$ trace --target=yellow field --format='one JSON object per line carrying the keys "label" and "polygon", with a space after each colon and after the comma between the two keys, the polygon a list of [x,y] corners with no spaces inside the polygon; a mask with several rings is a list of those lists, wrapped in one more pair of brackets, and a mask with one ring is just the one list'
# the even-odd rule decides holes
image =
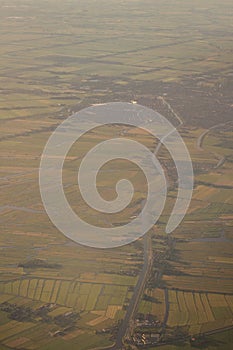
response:
{"label": "yellow field", "polygon": [[99,317],[98,317],[95,319],[87,323],[89,326],[93,326],[94,327],[106,321],[107,320],[109,319],[105,316],[101,316]]}
{"label": "yellow field", "polygon": [[110,319],[114,320],[117,312],[118,311],[122,309],[122,306],[116,305],[109,305],[106,312],[105,316]]}
{"label": "yellow field", "polygon": [[216,328],[221,328],[221,323],[224,321],[226,325],[230,325],[232,321],[233,311],[232,312],[233,299],[233,295],[227,295],[227,296],[219,294],[188,292],[169,290],[169,309],[168,326],[175,327],[176,325],[183,326],[189,326],[190,334],[197,334],[201,330],[213,330]]}

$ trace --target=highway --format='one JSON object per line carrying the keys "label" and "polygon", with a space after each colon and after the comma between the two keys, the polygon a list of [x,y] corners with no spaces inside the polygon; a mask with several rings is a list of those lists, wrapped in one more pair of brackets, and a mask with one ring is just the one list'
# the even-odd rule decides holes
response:
{"label": "highway", "polygon": [[[221,123],[213,126],[206,130],[198,137],[197,142],[197,147],[198,149],[203,151],[204,150],[203,145],[204,140],[208,133],[213,130],[220,128],[221,126],[225,126],[232,122],[233,121],[229,121],[225,123]],[[220,155],[216,153],[212,152],[215,157],[216,157],[218,161],[216,166],[214,168],[216,169],[222,166],[225,161],[225,156]]]}
{"label": "highway", "polygon": [[144,262],[143,267],[141,271],[136,285],[134,289],[134,292],[127,309],[125,317],[120,326],[115,344],[112,346],[105,348],[107,350],[118,350],[122,349],[123,343],[123,339],[130,334],[131,325],[140,300],[145,287],[146,282],[152,267],[153,257],[151,238],[148,232],[144,237],[143,241],[144,245]]}
{"label": "highway", "polygon": [[148,232],[143,239],[144,255],[144,260],[143,267],[141,271],[136,285],[134,289],[133,295],[128,306],[125,317],[120,325],[119,329],[115,343],[111,346],[103,348],[96,348],[92,350],[122,350],[124,338],[130,335],[131,327],[133,320],[136,311],[147,281],[149,275],[152,267],[153,259],[153,255],[151,237]]}
{"label": "highway", "polygon": [[[117,337],[115,344],[109,347],[103,348],[106,350],[121,350],[123,346],[124,339],[130,336],[133,325],[133,320],[140,300],[143,292],[153,264],[153,253],[152,246],[151,237],[148,232],[144,237],[143,241],[144,243],[144,262],[143,267],[141,271],[136,285],[134,289],[134,292],[126,312],[126,315],[121,324],[118,332]],[[173,109],[169,103],[163,97],[159,97],[162,101],[173,114],[179,122],[179,126],[184,125],[182,120]],[[154,154],[157,155],[162,145],[162,139],[155,149]],[[167,315],[165,319],[169,316]],[[168,299],[167,302],[168,305]]]}
{"label": "highway", "polygon": [[[124,338],[130,335],[134,316],[136,311],[144,289],[149,275],[152,267],[153,259],[153,255],[151,238],[148,232],[144,237],[144,262],[143,267],[140,273],[137,284],[134,290],[134,293],[127,310],[126,315],[121,325],[118,333],[116,342],[113,346],[105,349],[112,350],[120,350],[122,347]],[[162,101],[173,114],[179,122],[179,126],[184,125],[182,120],[173,109],[169,103],[163,97],[159,97]],[[155,149],[154,154],[157,155],[162,145],[162,139]]]}

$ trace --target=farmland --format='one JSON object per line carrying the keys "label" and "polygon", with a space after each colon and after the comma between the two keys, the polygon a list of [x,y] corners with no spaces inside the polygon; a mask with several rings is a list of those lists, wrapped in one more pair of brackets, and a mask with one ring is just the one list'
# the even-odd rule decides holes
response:
{"label": "farmland", "polygon": [[[233,295],[217,294],[212,293],[179,291],[171,289],[172,290],[168,290],[169,316],[167,322],[168,327],[188,327],[189,333],[193,335],[200,333],[204,333],[219,328],[231,326],[232,322],[232,309]],[[146,295],[153,296],[152,301],[142,301],[138,312],[149,313],[157,317],[161,322],[164,319],[166,306],[165,301],[164,290],[156,289],[154,292],[148,291]]]}
{"label": "farmland", "polygon": [[[194,159],[194,164],[201,164],[199,156],[206,157],[206,153],[220,154],[225,158],[223,164],[217,168],[218,156],[213,157],[208,166],[205,162],[205,167],[196,169],[196,183],[190,208],[181,226],[169,238],[164,235],[164,225],[167,221],[167,216],[171,206],[167,206],[154,233],[154,266],[152,274],[138,309],[138,317],[149,315],[157,320],[155,331],[164,333],[160,338],[160,342],[170,342],[179,343],[184,348],[191,348],[187,337],[195,337],[199,334],[207,334],[202,342],[206,344],[212,344],[213,348],[218,348],[218,334],[226,329],[225,338],[232,338],[232,320],[233,316],[232,303],[233,298],[232,271],[232,194],[229,189],[232,185],[229,175],[231,171],[230,144],[223,150],[221,142],[225,128],[224,126],[217,131],[210,132],[208,138],[205,139],[201,150],[197,151],[195,144],[187,142]],[[174,195],[172,190],[170,194],[171,201]],[[231,126],[226,133],[232,133]],[[215,139],[213,148],[212,133]],[[225,342],[222,349],[228,348]],[[136,333],[139,331],[136,322]],[[174,345],[170,349],[177,349]],[[155,327],[152,321],[151,326]],[[195,140],[199,140],[196,135]]]}
{"label": "farmland", "polygon": [[[72,346],[85,334],[95,338],[95,334],[104,327],[113,325],[124,316],[124,312],[123,305],[127,302],[129,293],[129,286],[117,284],[85,283],[71,280],[45,279],[25,279],[1,284],[1,306],[3,317],[9,310],[11,304],[15,313],[10,312],[10,316],[14,321],[6,320],[1,326],[1,340],[3,344],[8,345],[19,339],[25,339],[24,346],[29,346],[35,348],[40,348],[40,346],[50,343],[53,339],[51,335],[58,331],[57,319],[73,313],[79,315],[78,320],[73,324],[69,333],[63,335],[64,344],[68,346]],[[27,314],[23,320],[22,315],[24,308],[33,310],[37,312],[37,317],[30,322],[26,322],[26,318],[32,319],[33,312]],[[45,338],[37,344],[38,330],[38,325],[44,333]],[[104,336],[98,335],[95,340],[101,344],[108,344]],[[30,327],[30,336],[26,338],[26,333]],[[65,322],[69,324],[69,318]],[[19,318],[16,317],[17,313]],[[47,322],[45,318],[46,314]]]}
{"label": "farmland", "polygon": [[[150,314],[158,323],[165,340],[177,342],[173,335],[179,330],[185,337],[210,332],[232,325],[233,305],[232,241],[233,237],[232,154],[232,36],[230,23],[232,8],[231,0],[187,1],[121,0],[39,1],[29,0],[8,2],[4,0],[0,2],[0,130],[1,183],[0,288],[0,349],[54,350],[88,350],[93,348],[110,346],[115,342],[120,325],[125,316],[143,265],[143,245],[141,240],[117,249],[99,250],[81,246],[65,237],[53,226],[46,213],[40,197],[38,174],[41,154],[50,135],[59,124],[73,113],[93,104],[116,101],[134,101],[158,111],[177,127],[189,150],[193,162],[195,183],[191,205],[183,222],[169,238],[164,232],[177,195],[176,169],[170,155],[162,146],[158,157],[166,173],[169,187],[167,203],[158,223],[151,229],[153,265],[135,315],[140,314],[145,318]],[[99,192],[107,201],[115,198],[115,183],[122,178],[128,178],[134,186],[135,192],[132,201],[125,211],[108,215],[98,213],[85,204],[76,183],[77,170],[85,154],[101,141],[114,137],[130,138],[139,141],[154,152],[157,140],[138,129],[119,125],[113,128],[103,127],[95,130],[71,148],[64,163],[63,180],[65,194],[74,211],[85,221],[103,227],[111,227],[127,223],[141,210],[140,200],[144,199],[147,190],[144,176],[137,167],[122,160],[107,164],[102,168],[97,180]],[[208,335],[208,349],[231,349],[233,330],[223,329],[221,333]],[[162,345],[161,349],[192,348],[186,339],[181,345]],[[176,114],[182,122],[179,126]]]}

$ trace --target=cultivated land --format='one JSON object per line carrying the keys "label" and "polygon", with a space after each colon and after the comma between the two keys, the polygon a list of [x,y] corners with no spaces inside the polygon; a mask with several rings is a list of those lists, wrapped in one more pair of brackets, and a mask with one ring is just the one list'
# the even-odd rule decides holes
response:
{"label": "cultivated land", "polygon": [[[144,334],[157,334],[157,349],[191,349],[190,336],[197,337],[195,346],[210,349],[232,349],[233,286],[232,257],[233,223],[232,138],[233,134],[232,113],[232,26],[230,21],[232,9],[231,0],[178,1],[146,0],[104,1],[18,1],[0,1],[0,141],[1,171],[0,300],[0,349],[61,350],[104,348],[120,342],[122,334],[135,347]],[[133,100],[158,111],[177,126],[191,154],[195,175],[195,187],[188,215],[171,236],[165,236],[165,227],[177,195],[176,171],[168,152],[161,146],[158,157],[168,177],[169,193],[165,209],[158,223],[150,232],[152,255],[152,266],[148,265],[146,284],[140,276],[143,267],[145,244],[140,240],[130,245],[112,250],[99,250],[82,247],[64,237],[49,221],[41,201],[38,182],[38,171],[41,154],[48,138],[57,125],[72,113],[95,103]],[[125,211],[114,215],[99,214],[89,208],[83,201],[76,185],[77,170],[83,156],[96,144],[113,136],[131,138],[143,143],[154,152],[157,142],[150,136],[137,129],[119,125],[114,128],[102,127],[89,134],[70,150],[64,166],[64,187],[68,200],[83,219],[103,227],[124,224],[140,211],[147,189],[144,176],[137,167],[122,160],[105,165],[98,177],[99,190],[104,199],[112,200],[116,194],[112,189],[118,180],[126,176],[134,183],[135,193],[132,202]],[[128,332],[119,332],[123,318],[130,316]],[[135,302],[132,314],[127,313],[132,297]],[[135,296],[138,278],[144,283]],[[155,349],[149,341],[148,349]],[[124,347],[130,349],[130,343]]]}

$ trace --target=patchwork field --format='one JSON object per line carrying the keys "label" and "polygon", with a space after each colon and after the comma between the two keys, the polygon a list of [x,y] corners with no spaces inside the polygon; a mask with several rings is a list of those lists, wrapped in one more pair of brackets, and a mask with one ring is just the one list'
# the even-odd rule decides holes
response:
{"label": "patchwork field", "polygon": [[[116,101],[137,102],[160,112],[178,128],[191,154],[195,176],[195,185],[191,205],[183,222],[168,239],[165,233],[165,228],[177,195],[177,176],[173,161],[167,151],[162,146],[158,156],[167,176],[169,190],[167,203],[157,225],[152,229],[153,267],[136,313],[146,315],[151,314],[161,322],[168,333],[168,339],[179,327],[189,335],[207,332],[231,325],[233,309],[232,241],[233,237],[232,154],[232,36],[230,23],[232,8],[231,0],[203,0],[181,2],[177,0],[166,1],[160,0],[131,1],[103,0],[38,1],[32,0],[8,2],[4,0],[0,3],[0,146],[1,167],[0,171],[1,189],[0,212],[1,218],[0,253],[0,349],[55,350],[85,350],[112,345],[116,339],[119,326],[124,318],[143,264],[143,246],[141,241],[113,250],[99,250],[82,247],[63,236],[51,223],[41,201],[38,176],[41,154],[50,135],[61,122],[73,113],[93,104]],[[98,214],[85,205],[77,188],[77,171],[83,155],[96,144],[113,136],[135,139],[154,151],[157,141],[140,130],[124,126],[116,126],[111,134],[109,127],[98,129],[86,136],[85,140],[71,149],[64,164],[64,191],[73,209],[85,220],[103,227],[117,226],[130,221],[141,209],[140,201],[144,198],[147,190],[143,174],[132,164],[126,166],[123,160],[104,166],[97,180],[100,194],[107,200],[115,199],[115,183],[122,178],[129,178],[135,189],[133,200],[126,210],[115,215]],[[232,330],[210,336],[209,350],[230,349],[233,341]],[[162,349],[177,350],[181,345],[163,345]],[[183,349],[190,349],[190,345],[184,342]]]}
{"label": "patchwork field", "polygon": [[[84,337],[94,337],[96,344],[109,344],[105,336],[100,331],[106,327],[112,327],[125,315],[124,306],[128,299],[128,287],[124,285],[101,284],[95,283],[95,284],[64,280],[54,280],[34,278],[5,283],[0,285],[0,291],[1,295],[0,302],[1,314],[2,325],[0,323],[1,342],[6,345],[11,347],[19,348],[23,345],[26,348],[40,349],[54,341],[55,334],[59,331],[65,333],[60,335],[61,341],[61,349],[63,343],[67,346],[73,346]],[[30,309],[37,313],[39,315],[29,323],[26,319],[32,319],[33,312],[26,315],[24,319],[10,321],[7,317],[16,318],[16,311],[21,315]],[[79,315],[77,321],[73,322],[69,318],[72,313]],[[43,310],[47,310],[46,316],[47,321],[42,317],[38,310]],[[43,335],[43,339],[38,340],[38,326]],[[8,311],[10,307],[13,307],[14,313]],[[63,318],[64,324],[57,322]],[[66,323],[66,331],[63,330]]]}
{"label": "patchwork field", "polygon": [[[177,326],[184,326],[188,325],[190,326],[189,330],[191,334],[203,333],[212,330],[232,325],[232,307],[233,295],[226,296],[220,294],[202,293],[178,292],[170,290],[169,293],[169,306],[170,304],[169,312],[168,325],[172,327]],[[196,331],[198,324],[200,326],[200,330]]]}

